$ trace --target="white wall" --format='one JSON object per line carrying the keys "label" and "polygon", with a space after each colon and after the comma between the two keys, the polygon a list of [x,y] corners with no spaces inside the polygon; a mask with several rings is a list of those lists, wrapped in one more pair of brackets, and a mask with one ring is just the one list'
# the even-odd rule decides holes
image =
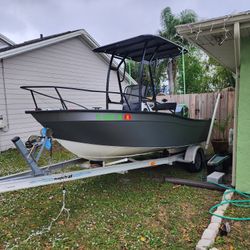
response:
{"label": "white wall", "polygon": [[[0,129],[0,152],[13,146],[11,140],[15,135],[25,139],[32,134],[37,134],[40,126],[31,116],[24,113],[25,110],[35,109],[30,93],[19,88],[23,85],[57,85],[83,88],[87,88],[99,90],[105,90],[106,77],[108,65],[101,56],[92,52],[88,45],[78,38],[73,38],[66,41],[9,58],[4,60],[4,71],[6,87],[9,119],[9,130],[6,132]],[[62,90],[62,95],[67,99],[79,102],[87,107],[100,106],[105,107],[105,94],[94,94],[76,91],[65,94]],[[41,107],[48,107],[52,108],[59,107],[58,103],[47,99],[40,98]],[[2,74],[0,74],[0,113],[4,112],[3,93],[3,85]],[[118,91],[118,86],[115,73],[111,73],[111,90]]]}

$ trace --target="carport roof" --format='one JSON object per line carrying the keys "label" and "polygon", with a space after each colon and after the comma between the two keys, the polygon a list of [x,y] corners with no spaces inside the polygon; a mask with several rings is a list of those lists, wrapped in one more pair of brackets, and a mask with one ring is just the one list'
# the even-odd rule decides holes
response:
{"label": "carport roof", "polygon": [[[239,67],[239,47],[239,39],[243,37],[250,37],[250,11],[246,11],[237,14],[220,17],[206,20],[194,23],[176,26],[178,34],[182,36],[189,41],[199,47],[222,64],[228,68],[233,72],[236,72],[236,68]],[[239,24],[238,32],[235,24]],[[238,38],[235,37],[238,35]]]}

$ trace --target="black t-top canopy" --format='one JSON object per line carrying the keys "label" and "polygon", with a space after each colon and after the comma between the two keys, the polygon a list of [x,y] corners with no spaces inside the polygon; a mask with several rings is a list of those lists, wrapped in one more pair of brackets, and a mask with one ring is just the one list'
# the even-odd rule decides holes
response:
{"label": "black t-top canopy", "polygon": [[[144,60],[148,61],[158,59],[169,58],[173,58],[181,54],[183,48],[180,46],[162,37],[153,35],[141,35],[135,37],[114,43],[108,45],[102,46],[93,50],[95,52],[101,53],[105,53],[109,54],[123,58],[129,58],[135,61],[141,62],[144,50],[145,48],[145,56]],[[187,51],[185,48],[184,50],[185,54]]]}

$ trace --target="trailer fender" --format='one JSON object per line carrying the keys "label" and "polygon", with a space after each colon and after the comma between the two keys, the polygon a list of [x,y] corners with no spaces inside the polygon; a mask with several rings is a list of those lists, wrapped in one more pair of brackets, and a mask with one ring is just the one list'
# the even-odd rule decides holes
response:
{"label": "trailer fender", "polygon": [[198,151],[199,150],[201,149],[203,152],[203,150],[200,145],[191,145],[193,146],[189,146],[186,151],[185,154],[184,161],[186,162],[195,163],[195,158]]}

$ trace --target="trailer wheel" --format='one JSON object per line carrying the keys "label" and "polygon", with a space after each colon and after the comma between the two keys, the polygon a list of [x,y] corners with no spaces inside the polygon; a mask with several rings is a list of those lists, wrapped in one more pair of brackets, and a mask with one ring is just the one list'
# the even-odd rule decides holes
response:
{"label": "trailer wheel", "polygon": [[196,153],[194,161],[194,163],[190,163],[188,166],[188,170],[191,172],[200,172],[205,165],[205,159],[203,150],[200,148]]}

